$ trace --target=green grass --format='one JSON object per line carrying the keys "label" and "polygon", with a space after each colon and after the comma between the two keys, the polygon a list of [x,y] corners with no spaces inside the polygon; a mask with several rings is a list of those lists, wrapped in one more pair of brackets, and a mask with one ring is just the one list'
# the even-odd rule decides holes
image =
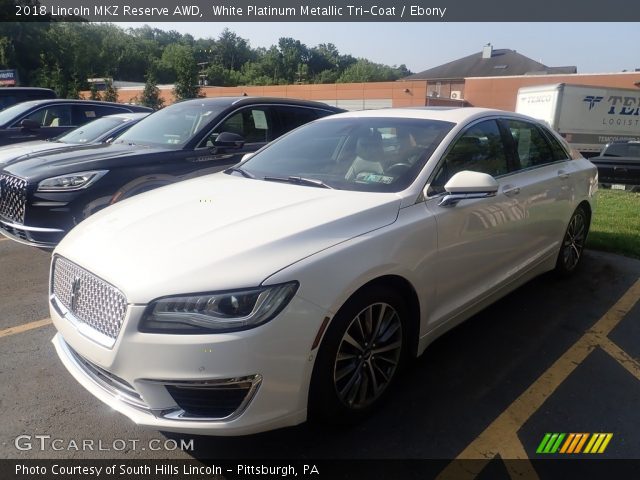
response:
{"label": "green grass", "polygon": [[640,258],[640,193],[635,193],[624,191],[600,189],[588,239],[586,247],[616,253],[635,258]]}

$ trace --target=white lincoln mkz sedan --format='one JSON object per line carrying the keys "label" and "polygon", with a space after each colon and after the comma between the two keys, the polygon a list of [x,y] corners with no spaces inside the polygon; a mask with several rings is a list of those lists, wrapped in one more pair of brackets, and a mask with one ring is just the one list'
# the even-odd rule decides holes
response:
{"label": "white lincoln mkz sedan", "polygon": [[51,316],[59,333],[52,340],[65,367],[91,393],[137,423],[166,431],[227,435],[248,434],[301,423],[309,417],[342,421],[355,419],[372,411],[389,392],[403,362],[420,354],[436,337],[537,275],[554,269],[563,276],[572,272],[580,260],[589,227],[597,183],[596,169],[589,161],[571,154],[565,142],[546,127],[528,117],[494,110],[465,108],[457,109],[396,109],[346,113],[324,118],[291,132],[227,171],[157,189],[114,205],[86,220],[70,232],[53,253],[50,284]]}

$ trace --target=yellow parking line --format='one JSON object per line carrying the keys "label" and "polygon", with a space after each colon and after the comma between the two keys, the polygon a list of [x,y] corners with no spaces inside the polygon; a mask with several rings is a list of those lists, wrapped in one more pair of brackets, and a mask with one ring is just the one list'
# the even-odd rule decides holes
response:
{"label": "yellow parking line", "polygon": [[45,319],[36,321],[8,328],[0,331],[0,338],[10,336],[21,333],[48,325],[52,323],[50,317]]}
{"label": "yellow parking line", "polygon": [[614,342],[607,338],[599,346],[607,353],[638,380],[640,380],[640,363],[637,361],[623,350]]}
{"label": "yellow parking line", "polygon": [[475,478],[484,466],[498,454],[504,459],[515,458],[527,458],[523,448],[515,450],[506,443],[515,437],[522,426],[585,359],[595,348],[600,347],[615,358],[637,377],[637,363],[629,361],[628,355],[622,355],[619,349],[606,337],[636,304],[640,298],[640,280],[637,280],[613,306],[579,339],[536,380],[473,441],[458,455],[457,459],[479,459],[485,462],[474,462],[474,468],[461,472],[459,462],[454,461],[439,475],[439,479],[456,478]]}

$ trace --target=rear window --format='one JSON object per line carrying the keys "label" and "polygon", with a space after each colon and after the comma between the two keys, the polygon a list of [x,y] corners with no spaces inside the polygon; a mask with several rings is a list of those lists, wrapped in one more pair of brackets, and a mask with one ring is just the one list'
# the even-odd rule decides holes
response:
{"label": "rear window", "polygon": [[605,148],[602,155],[606,157],[640,157],[640,143],[632,142],[628,143],[611,144]]}

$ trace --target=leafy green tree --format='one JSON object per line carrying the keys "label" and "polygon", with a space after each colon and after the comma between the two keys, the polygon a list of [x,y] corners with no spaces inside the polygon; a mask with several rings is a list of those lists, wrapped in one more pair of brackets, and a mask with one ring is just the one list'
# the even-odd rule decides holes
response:
{"label": "leafy green tree", "polygon": [[164,101],[160,95],[160,91],[157,85],[155,74],[155,71],[152,67],[147,73],[145,85],[142,93],[142,97],[141,101],[142,105],[158,110],[164,106]]}
{"label": "leafy green tree", "polygon": [[106,90],[104,91],[103,98],[104,101],[114,102],[118,102],[118,95],[117,88],[116,88],[111,80],[106,81]]}
{"label": "leafy green tree", "polygon": [[219,36],[212,49],[212,60],[221,65],[227,70],[240,70],[243,65],[254,59],[254,55],[247,40],[240,37],[236,34],[225,28]]}
{"label": "leafy green tree", "polygon": [[90,86],[90,99],[93,100],[100,100],[102,99],[99,91],[98,91],[95,83],[91,83]]}
{"label": "leafy green tree", "polygon": [[186,45],[171,45],[164,50],[163,57],[163,61],[169,61],[175,73],[176,77],[173,92],[176,100],[184,100],[198,97],[200,93],[200,88],[198,84],[198,74],[199,72],[192,48]]}
{"label": "leafy green tree", "polygon": [[[340,53],[335,45],[328,43],[309,48],[294,38],[280,38],[277,44],[267,48],[251,48],[249,41],[226,29],[216,38],[198,39],[172,31],[167,32],[147,26],[125,30],[116,25],[79,22],[0,22],[0,69],[18,69],[21,84],[53,88],[62,97],[76,97],[79,90],[89,89],[88,77],[112,77],[117,79],[142,82],[147,80],[147,72],[153,67],[155,80],[159,83],[175,83],[177,98],[192,98],[198,95],[198,72],[204,73],[209,84],[225,86],[306,83],[360,82],[390,80],[405,77],[411,73],[404,65],[390,67]],[[0,0],[9,5],[16,2],[34,2],[38,0]]]}
{"label": "leafy green tree", "polygon": [[280,62],[281,66],[280,75],[286,83],[302,82],[301,73],[302,66],[306,66],[309,59],[309,52],[306,46],[299,41],[292,38],[280,38],[278,44],[278,48],[280,52]]}
{"label": "leafy green tree", "polygon": [[397,80],[400,76],[400,74],[390,66],[375,63],[361,58],[355,63],[344,70],[344,71],[336,81],[341,83],[358,82],[368,82],[391,81]]}

